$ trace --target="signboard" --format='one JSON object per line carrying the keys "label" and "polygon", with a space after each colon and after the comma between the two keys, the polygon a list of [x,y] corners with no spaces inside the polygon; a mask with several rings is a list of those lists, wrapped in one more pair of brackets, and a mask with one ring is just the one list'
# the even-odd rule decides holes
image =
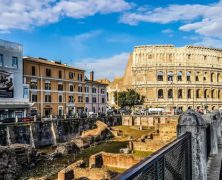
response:
{"label": "signboard", "polygon": [[5,71],[1,71],[0,69],[0,98],[13,98],[14,96],[14,82],[13,84],[14,77],[12,73]]}

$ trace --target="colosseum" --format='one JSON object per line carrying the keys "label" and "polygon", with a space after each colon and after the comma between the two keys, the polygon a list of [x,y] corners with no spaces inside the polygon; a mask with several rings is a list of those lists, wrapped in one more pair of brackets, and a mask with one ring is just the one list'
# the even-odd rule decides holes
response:
{"label": "colosseum", "polygon": [[[207,108],[210,110],[222,107],[222,53],[222,49],[210,48],[195,46],[176,47],[172,45],[147,45],[143,46],[136,46],[128,61],[124,76],[120,82],[122,83],[120,89],[126,89],[131,87],[141,94],[145,96],[145,101],[144,105],[147,107],[160,107],[172,109],[177,108],[184,110],[188,108]],[[111,86],[114,87],[114,86],[111,82]]]}

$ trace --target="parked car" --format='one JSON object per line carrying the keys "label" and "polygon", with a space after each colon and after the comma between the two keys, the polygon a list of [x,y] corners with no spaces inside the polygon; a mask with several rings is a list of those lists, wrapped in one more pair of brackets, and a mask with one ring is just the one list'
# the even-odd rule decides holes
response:
{"label": "parked car", "polygon": [[34,121],[34,119],[30,117],[22,117],[24,118],[19,118],[18,121],[21,122],[30,122]]}

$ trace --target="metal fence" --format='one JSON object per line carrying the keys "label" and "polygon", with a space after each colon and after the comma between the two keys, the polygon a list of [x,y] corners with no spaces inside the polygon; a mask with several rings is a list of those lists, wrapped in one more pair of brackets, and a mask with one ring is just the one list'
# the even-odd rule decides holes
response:
{"label": "metal fence", "polygon": [[211,129],[210,124],[207,124],[206,133],[206,143],[207,157],[207,161],[209,156],[210,155],[211,147]]}
{"label": "metal fence", "polygon": [[116,180],[190,180],[192,179],[191,144],[191,135],[188,131],[187,133],[181,136],[175,140],[171,143],[162,148],[155,153],[149,157],[145,158],[144,160],[137,164],[132,167],[122,174],[113,179]]}

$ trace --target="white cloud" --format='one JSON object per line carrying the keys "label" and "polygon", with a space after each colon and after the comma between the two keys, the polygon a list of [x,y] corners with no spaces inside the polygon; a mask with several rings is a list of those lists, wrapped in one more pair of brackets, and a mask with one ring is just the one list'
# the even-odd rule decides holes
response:
{"label": "white cloud", "polygon": [[122,76],[126,67],[127,61],[128,63],[129,53],[122,53],[106,58],[96,59],[92,58],[78,61],[82,63],[75,63],[74,66],[81,68],[86,70],[88,74],[92,69],[95,73],[95,77],[96,79],[107,78],[111,80],[115,78],[114,77],[118,76]]}
{"label": "white cloud", "polygon": [[183,5],[170,5],[167,7],[162,8],[146,9],[146,11],[143,9],[142,11],[138,10],[135,12],[127,12],[121,17],[120,22],[132,25],[136,25],[141,22],[148,22],[166,24],[179,21],[183,24],[179,29],[183,31],[193,31],[200,35],[208,37],[222,37],[222,1],[212,4],[202,5],[198,4],[190,5],[191,4]]}
{"label": "white cloud", "polygon": [[83,18],[94,15],[98,13],[103,14],[121,12],[129,9],[133,6],[124,0],[61,0],[57,2],[56,0],[0,0],[0,17],[1,21],[0,26],[0,30],[5,31],[13,29],[18,29],[27,30],[33,27],[55,22],[59,21],[61,17],[69,17],[78,19]]}
{"label": "white cloud", "polygon": [[222,48],[222,39],[219,38],[215,39],[217,38],[203,37],[201,41],[193,44],[196,45],[205,46],[209,47]]}

